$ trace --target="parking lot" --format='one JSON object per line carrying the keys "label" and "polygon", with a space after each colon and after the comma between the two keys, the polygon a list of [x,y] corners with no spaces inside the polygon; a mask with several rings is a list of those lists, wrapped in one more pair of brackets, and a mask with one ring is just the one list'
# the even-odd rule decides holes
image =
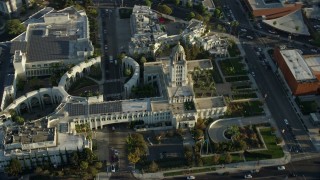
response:
{"label": "parking lot", "polygon": [[170,130],[166,131],[154,131],[142,132],[143,135],[145,139],[148,144],[149,154],[148,159],[151,160],[156,160],[163,159],[167,157],[183,157],[184,153],[182,137],[181,139],[180,135],[176,134],[175,130]]}

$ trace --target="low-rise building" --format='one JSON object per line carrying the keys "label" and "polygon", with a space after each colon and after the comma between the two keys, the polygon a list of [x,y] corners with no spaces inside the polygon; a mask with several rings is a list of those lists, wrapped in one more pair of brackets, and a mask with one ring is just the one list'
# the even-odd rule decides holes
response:
{"label": "low-rise building", "polygon": [[291,91],[293,95],[297,96],[301,95],[314,94],[318,93],[319,85],[319,81],[310,67],[309,67],[304,58],[299,52],[299,51],[295,49],[287,50],[281,50],[277,47],[274,52],[274,56],[277,64],[282,75]]}
{"label": "low-rise building", "polygon": [[68,65],[74,65],[86,60],[88,57],[93,55],[93,46],[89,38],[89,28],[88,19],[84,11],[78,11],[72,7],[70,7],[59,11],[50,13],[45,15],[42,23],[32,23],[28,24],[27,31],[21,36],[23,37],[12,42],[11,54],[14,54],[13,62],[17,75],[22,78],[37,76],[51,75],[55,68],[60,68],[65,67]]}

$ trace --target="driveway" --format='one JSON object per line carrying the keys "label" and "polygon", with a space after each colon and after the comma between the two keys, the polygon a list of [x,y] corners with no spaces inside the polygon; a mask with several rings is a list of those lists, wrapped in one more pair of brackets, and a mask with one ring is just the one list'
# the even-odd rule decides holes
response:
{"label": "driveway", "polygon": [[212,141],[217,142],[225,142],[229,141],[229,140],[225,138],[224,133],[225,130],[229,127],[233,125],[244,126],[248,125],[253,124],[270,123],[269,118],[261,116],[255,116],[257,117],[244,118],[240,118],[222,119],[215,121],[209,126],[208,133]]}

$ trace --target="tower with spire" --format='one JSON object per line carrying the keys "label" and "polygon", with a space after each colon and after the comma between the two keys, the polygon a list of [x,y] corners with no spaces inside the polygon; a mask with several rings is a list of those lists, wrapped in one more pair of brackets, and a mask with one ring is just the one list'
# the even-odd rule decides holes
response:
{"label": "tower with spire", "polygon": [[170,61],[169,82],[169,86],[172,87],[176,87],[185,86],[188,84],[187,71],[187,66],[185,52],[183,46],[182,46],[179,41],[178,44],[174,47],[170,56]]}

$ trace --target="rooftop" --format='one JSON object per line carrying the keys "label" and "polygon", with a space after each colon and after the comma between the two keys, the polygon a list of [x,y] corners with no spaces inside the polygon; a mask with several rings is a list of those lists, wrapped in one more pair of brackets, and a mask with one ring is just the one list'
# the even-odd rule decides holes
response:
{"label": "rooftop", "polygon": [[30,35],[27,47],[27,61],[30,62],[42,61],[53,60],[60,59],[58,60],[69,59],[70,47],[72,43],[71,42],[72,40],[76,40],[77,38],[76,36],[72,36],[60,37],[51,36],[43,37],[42,31],[38,30],[33,30],[31,35]]}
{"label": "rooftop", "polygon": [[278,0],[247,0],[250,5],[251,6],[253,10],[262,9],[279,8],[283,7],[283,4]]}
{"label": "rooftop", "polygon": [[316,79],[301,54],[295,49],[291,50],[281,50],[280,52],[282,56],[290,70],[292,74],[298,82],[299,81],[303,81],[314,80]]}
{"label": "rooftop", "polygon": [[146,111],[150,111],[151,109],[150,101],[149,100],[145,100],[144,99],[140,100],[124,101],[122,103],[122,111],[125,112],[137,112]]}
{"label": "rooftop", "polygon": [[6,132],[5,143],[6,145],[18,143],[25,144],[35,143],[47,141],[53,141],[55,132],[54,128],[47,128],[45,123],[41,121],[37,121],[32,123],[27,123],[23,126],[16,126],[7,128]]}
{"label": "rooftop", "polygon": [[305,57],[305,61],[310,68],[316,73],[320,73],[320,55],[312,55],[314,56]]}
{"label": "rooftop", "polygon": [[189,72],[191,71],[195,71],[194,70],[195,67],[199,67],[201,69],[212,69],[213,67],[211,61],[208,59],[203,59],[201,60],[195,60],[187,61],[187,68]]}
{"label": "rooftop", "polygon": [[307,25],[304,22],[302,12],[300,9],[289,14],[275,19],[267,20],[263,20],[264,23],[275,28],[289,33],[305,35],[310,35]]}
{"label": "rooftop", "polygon": [[195,102],[195,106],[196,104],[197,109],[209,109],[217,107],[222,107],[226,106],[226,105],[222,96],[217,96],[219,97],[202,98],[197,98]]}

